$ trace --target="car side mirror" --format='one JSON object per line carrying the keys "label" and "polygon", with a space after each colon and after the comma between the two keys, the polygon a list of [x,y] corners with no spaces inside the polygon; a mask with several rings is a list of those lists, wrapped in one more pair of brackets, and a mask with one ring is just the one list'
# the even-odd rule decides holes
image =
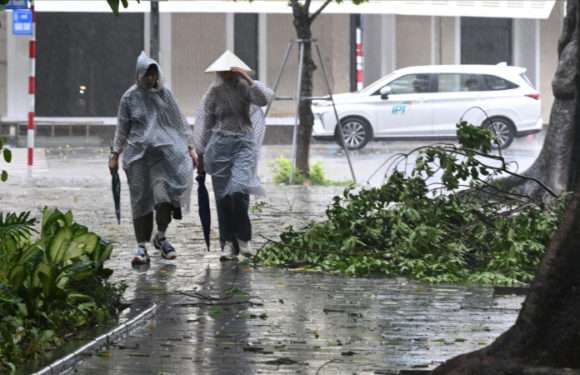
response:
{"label": "car side mirror", "polygon": [[381,99],[386,100],[387,100],[392,93],[392,88],[389,86],[384,86],[380,91]]}

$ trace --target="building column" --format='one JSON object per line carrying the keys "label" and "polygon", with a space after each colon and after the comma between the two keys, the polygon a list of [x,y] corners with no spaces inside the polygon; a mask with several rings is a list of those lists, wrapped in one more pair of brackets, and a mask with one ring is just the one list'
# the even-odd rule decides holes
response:
{"label": "building column", "polygon": [[267,82],[268,62],[268,30],[267,26],[268,22],[268,18],[267,14],[260,13],[258,21],[258,52],[259,70],[258,75],[261,82]]}
{"label": "building column", "polygon": [[436,65],[441,64],[442,59],[441,58],[442,53],[441,48],[441,24],[442,22],[441,17],[432,16],[431,19],[431,64]]}
{"label": "building column", "polygon": [[163,71],[165,85],[171,90],[172,84],[172,13],[160,13],[160,53],[159,62]]}
{"label": "building column", "polygon": [[226,49],[227,49],[233,52],[235,51],[235,14],[233,13],[227,13],[226,16],[225,34],[226,38]]}
{"label": "building column", "polygon": [[[29,103],[28,98],[28,77],[30,72],[29,57],[29,37],[13,35],[11,27],[5,27],[7,41],[6,46],[7,50],[6,91],[6,106],[7,110],[6,117],[11,120],[24,121],[27,117],[28,107]],[[12,25],[12,12],[6,12],[6,25]]]}
{"label": "building column", "polygon": [[462,37],[461,32],[461,18],[459,17],[455,17],[454,28],[454,36],[455,34],[454,43],[454,54],[453,56],[454,64],[461,64],[461,41]]}
{"label": "building column", "polygon": [[364,32],[363,35],[363,48],[365,56],[365,65],[364,80],[365,86],[373,82],[396,69],[396,16],[392,15],[363,15]]}
{"label": "building column", "polygon": [[539,23],[537,20],[523,19],[513,19],[513,42],[512,46],[513,50],[513,61],[515,66],[521,66],[527,69],[527,75],[528,77],[535,87],[539,87],[539,56],[540,52],[539,35]]}

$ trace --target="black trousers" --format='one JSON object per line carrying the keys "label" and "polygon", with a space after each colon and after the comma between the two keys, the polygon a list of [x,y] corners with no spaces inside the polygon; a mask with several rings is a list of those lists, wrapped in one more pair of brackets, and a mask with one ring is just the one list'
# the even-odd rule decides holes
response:
{"label": "black trousers", "polygon": [[163,203],[156,206],[155,211],[155,216],[153,212],[133,220],[135,235],[138,243],[149,242],[152,237],[154,216],[159,231],[165,232],[167,229],[172,219],[172,216],[177,219],[181,219],[181,212],[180,208],[175,208],[169,203]]}
{"label": "black trousers", "polygon": [[236,240],[246,241],[250,241],[252,237],[252,229],[249,214],[250,197],[248,194],[234,193],[216,201],[220,238],[222,245],[227,241],[237,243]]}

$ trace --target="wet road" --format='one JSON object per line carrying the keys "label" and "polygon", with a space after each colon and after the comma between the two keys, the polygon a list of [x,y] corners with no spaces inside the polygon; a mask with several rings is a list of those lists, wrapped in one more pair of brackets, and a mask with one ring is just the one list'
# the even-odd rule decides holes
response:
{"label": "wet road", "polygon": [[[106,149],[70,150],[65,149],[39,152],[38,164],[31,179],[27,178],[23,160],[24,150],[15,150],[15,162],[9,169],[12,177],[7,184],[0,184],[0,209],[31,210],[37,217],[44,206],[73,210],[76,219],[115,244],[115,250],[109,266],[114,269],[114,279],[126,282],[129,286],[125,297],[134,305],[124,313],[127,317],[157,302],[161,307],[154,320],[108,350],[109,355],[87,357],[76,370],[80,374],[393,374],[402,369],[431,367],[446,359],[489,343],[512,324],[520,307],[522,297],[494,297],[492,289],[473,286],[431,286],[398,279],[346,278],[319,274],[255,268],[236,264],[219,264],[219,251],[205,252],[197,215],[193,213],[169,228],[168,235],[178,250],[177,262],[164,261],[154,252],[150,269],[133,270],[129,263],[134,243],[129,211],[127,187],[123,186],[123,218],[120,227],[115,223],[108,172],[105,167]],[[257,246],[276,236],[288,225],[302,225],[305,221],[321,219],[333,195],[342,191],[341,187],[282,187],[266,183],[268,194],[261,207],[252,209]],[[356,172],[368,177],[390,153],[409,150],[420,145],[414,142],[372,143],[369,148],[353,154]],[[346,180],[349,175],[344,159],[335,144],[314,145],[313,160],[321,160],[331,180]],[[505,152],[507,158],[516,158],[523,168],[532,162],[542,143],[536,139],[521,138]],[[269,160],[280,154],[290,154],[290,148],[270,146],[264,149],[262,158]],[[267,161],[262,161],[261,174],[265,181],[272,180]],[[217,232],[213,227],[213,246],[217,246]]]}

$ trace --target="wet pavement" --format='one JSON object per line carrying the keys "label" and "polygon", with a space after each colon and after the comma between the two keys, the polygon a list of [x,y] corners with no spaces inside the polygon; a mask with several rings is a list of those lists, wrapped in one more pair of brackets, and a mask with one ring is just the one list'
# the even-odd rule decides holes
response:
{"label": "wet pavement", "polygon": [[[155,318],[101,355],[88,356],[75,368],[78,374],[394,374],[403,369],[426,369],[463,352],[473,350],[487,344],[513,324],[523,298],[511,296],[494,296],[491,288],[472,286],[432,286],[399,279],[366,278],[350,279],[336,276],[257,268],[237,263],[219,264],[219,251],[205,252],[197,214],[192,213],[170,227],[168,235],[178,250],[178,259],[174,262],[162,260],[155,251],[149,269],[133,270],[129,263],[134,245],[133,232],[129,215],[128,188],[123,184],[123,216],[121,225],[117,226],[113,211],[108,172],[105,167],[106,149],[69,150],[64,148],[42,151],[32,178],[27,178],[22,158],[25,151],[15,149],[15,162],[9,169],[12,177],[7,184],[0,184],[0,210],[30,210],[38,217],[43,206],[73,210],[76,220],[115,244],[115,250],[108,266],[115,270],[113,278],[129,285],[125,298],[133,304],[123,317],[132,316],[155,303],[161,306]],[[277,236],[285,227],[323,218],[325,207],[342,187],[285,187],[266,184],[268,196],[252,208],[256,247]],[[368,175],[382,163],[389,153],[410,150],[418,145],[413,142],[373,143],[370,148],[354,154],[357,173]],[[349,173],[338,147],[330,143],[314,146],[313,159],[322,161],[332,180],[345,180]],[[537,139],[522,138],[508,150],[524,167],[532,162],[541,145]],[[290,154],[289,147],[273,146],[264,149],[263,158],[270,160],[280,154]],[[262,162],[261,174],[267,182],[272,179],[266,162]],[[213,246],[217,247],[215,224],[212,232]]]}

